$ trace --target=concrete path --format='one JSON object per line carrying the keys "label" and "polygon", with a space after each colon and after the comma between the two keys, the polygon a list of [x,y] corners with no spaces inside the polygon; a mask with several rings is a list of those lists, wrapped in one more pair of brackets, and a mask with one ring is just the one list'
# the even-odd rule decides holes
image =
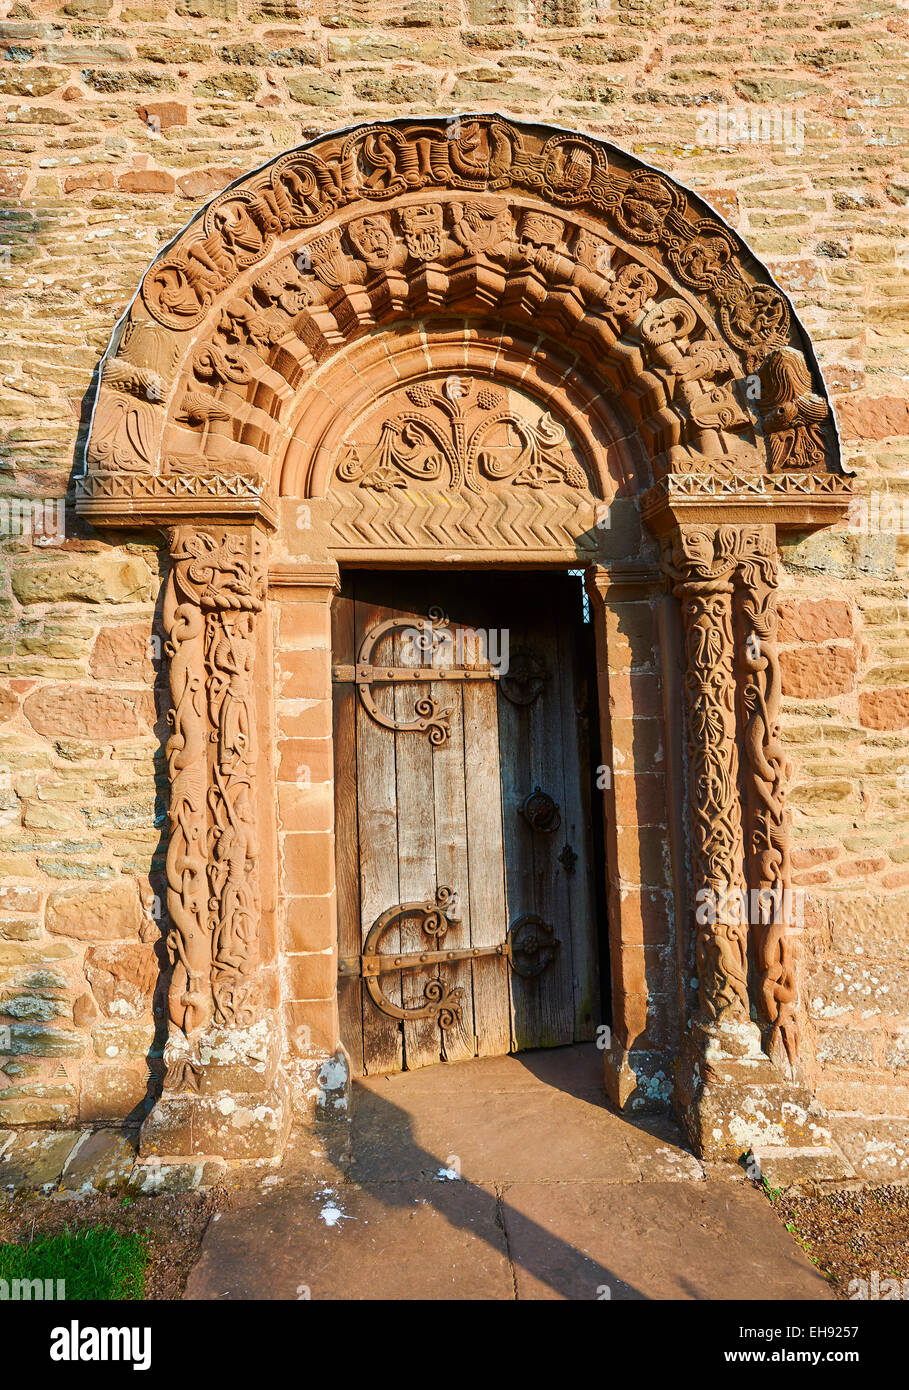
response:
{"label": "concrete path", "polygon": [[214,1218],[184,1296],[190,1300],[321,1299],[513,1300],[518,1299],[739,1299],[813,1300],[831,1297],[828,1287],[780,1224],[764,1199],[735,1168],[706,1172],[669,1121],[631,1124],[608,1108],[600,1084],[601,1055],[591,1046],[455,1064],[356,1083],[352,1125],[327,1127],[324,1136],[296,1145],[284,1167],[233,1193],[231,1208]]}

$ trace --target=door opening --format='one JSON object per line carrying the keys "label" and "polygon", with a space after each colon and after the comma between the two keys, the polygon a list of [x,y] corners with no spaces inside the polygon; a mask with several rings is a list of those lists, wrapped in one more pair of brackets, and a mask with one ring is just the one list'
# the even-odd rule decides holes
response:
{"label": "door opening", "polygon": [[578,577],[564,572],[515,573],[347,571],[333,607],[333,671],[340,1030],[357,1076],[591,1039],[605,1016],[607,954],[595,670]]}

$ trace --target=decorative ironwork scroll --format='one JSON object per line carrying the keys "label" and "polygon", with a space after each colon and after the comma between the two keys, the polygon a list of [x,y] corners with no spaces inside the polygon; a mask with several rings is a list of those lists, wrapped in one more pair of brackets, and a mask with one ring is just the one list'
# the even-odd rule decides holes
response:
{"label": "decorative ironwork scroll", "polygon": [[[439,887],[434,899],[395,905],[380,915],[368,933],[361,956],[342,958],[339,962],[339,977],[344,978],[362,978],[370,998],[382,1013],[399,1020],[434,1019],[444,1032],[461,1023],[463,987],[450,988],[441,977],[428,980],[423,991],[425,1004],[402,1007],[392,1002],[381,988],[380,977],[386,973],[413,970],[493,956],[506,960],[515,974],[532,979],[548,968],[561,946],[551,927],[535,914],[525,914],[513,924],[504,941],[492,945],[446,949],[442,943],[450,927],[457,924],[457,894],[447,887]],[[416,919],[433,948],[409,953],[384,953],[379,950],[380,942],[387,931],[405,918]]]}
{"label": "decorative ironwork scroll", "polygon": [[501,672],[492,665],[477,668],[423,665],[405,666],[383,665],[376,660],[376,651],[382,640],[402,631],[410,637],[414,654],[431,659],[443,648],[452,645],[448,620],[425,622],[418,626],[413,618],[394,618],[382,622],[369,629],[362,640],[356,667],[338,666],[333,667],[333,680],[338,683],[353,680],[363,707],[377,724],[394,732],[417,732],[426,734],[432,746],[439,747],[447,742],[451,734],[450,721],[453,709],[444,708],[433,695],[421,696],[415,702],[415,719],[399,720],[381,710],[372,691],[376,685],[394,685],[407,683],[499,681]]}

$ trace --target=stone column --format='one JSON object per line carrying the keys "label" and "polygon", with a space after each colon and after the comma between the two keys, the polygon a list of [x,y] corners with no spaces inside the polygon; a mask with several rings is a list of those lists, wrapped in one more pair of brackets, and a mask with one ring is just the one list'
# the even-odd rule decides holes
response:
{"label": "stone column", "polygon": [[267,670],[265,535],[254,523],[199,528],[186,524],[168,530],[171,560],[163,607],[171,698],[166,754],[170,778],[166,948],[171,966],[163,1094],[142,1127],[142,1156],[214,1155],[231,1160],[270,1157],[282,1152],[290,1120],[287,1084],[280,1069],[280,1035],[274,1015],[276,992],[272,943],[263,939],[263,904],[259,873],[261,841],[272,838],[267,793],[268,767],[261,732],[270,728]]}
{"label": "stone column", "polygon": [[[782,814],[766,805],[767,786],[778,796],[785,766],[775,742],[778,694],[772,650],[761,652],[759,635],[773,631],[770,600],[776,573],[776,549],[772,526],[680,525],[673,534],[665,565],[675,596],[680,600],[685,634],[691,858],[691,911],[696,941],[699,1005],[683,1040],[673,1100],[699,1152],[708,1157],[736,1158],[745,1151],[812,1150],[830,1141],[822,1113],[788,1067],[784,1071],[768,1057],[758,1020],[762,1015],[793,1040],[786,1007],[795,985],[788,975],[781,989],[779,963],[781,920],[756,921],[751,887],[775,884],[785,857],[779,850]],[[758,977],[760,1000],[749,986],[749,972]]]}
{"label": "stone column", "polygon": [[748,529],[749,542],[736,573],[740,714],[743,734],[746,869],[750,890],[755,1005],[764,1034],[764,1048],[781,1069],[799,1074],[797,959],[801,915],[792,893],[790,856],[791,820],[785,797],[792,766],[782,746],[779,715],[781,686],[777,646],[778,555],[772,527]]}
{"label": "stone column", "polygon": [[682,527],[676,539],[669,568],[674,593],[681,601],[686,660],[684,683],[687,708],[693,886],[697,925],[696,952],[701,1019],[734,1027],[749,1020],[747,941],[747,920],[742,920],[740,906],[745,883],[736,729],[736,684],[732,603],[734,589],[735,557],[720,542],[717,531]]}

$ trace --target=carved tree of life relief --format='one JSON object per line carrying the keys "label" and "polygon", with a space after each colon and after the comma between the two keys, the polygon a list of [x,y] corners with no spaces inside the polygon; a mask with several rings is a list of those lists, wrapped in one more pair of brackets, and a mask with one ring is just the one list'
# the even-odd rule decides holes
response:
{"label": "carved tree of life relief", "polygon": [[440,379],[422,381],[387,399],[380,408],[359,425],[337,461],[336,479],[383,493],[421,483],[456,494],[466,491],[481,494],[498,485],[514,485],[540,489],[563,483],[580,490],[588,483],[565,427],[527,394],[457,373]]}

